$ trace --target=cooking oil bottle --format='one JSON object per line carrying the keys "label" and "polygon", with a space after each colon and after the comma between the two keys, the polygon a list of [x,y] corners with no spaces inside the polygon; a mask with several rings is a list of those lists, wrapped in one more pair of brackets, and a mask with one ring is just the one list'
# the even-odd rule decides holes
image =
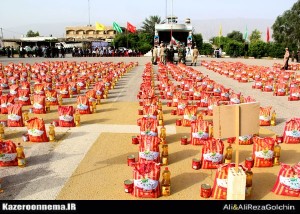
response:
{"label": "cooking oil bottle", "polygon": [[0,140],[3,140],[5,138],[4,131],[4,127],[2,123],[0,123]]}
{"label": "cooking oil bottle", "polygon": [[247,197],[251,196],[252,189],[252,185],[253,173],[251,170],[251,168],[248,168],[245,173],[246,175],[246,191],[245,196]]}
{"label": "cooking oil bottle", "polygon": [[160,130],[160,138],[162,142],[165,142],[166,140],[166,129],[163,125]]}
{"label": "cooking oil bottle", "polygon": [[225,158],[224,163],[231,163],[233,154],[233,149],[231,145],[231,144],[230,142],[226,149]]}
{"label": "cooking oil bottle", "polygon": [[170,196],[171,181],[170,176],[171,178],[171,174],[168,168],[169,167],[165,167],[164,172],[163,170],[162,177],[163,177],[161,185],[162,185],[162,196]]}
{"label": "cooking oil bottle", "polygon": [[18,165],[20,167],[25,167],[26,165],[26,161],[25,157],[24,148],[19,142],[18,145],[16,149],[17,153]]}
{"label": "cooking oil bottle", "polygon": [[274,154],[273,165],[276,166],[280,165],[280,159],[281,147],[277,141],[276,147],[275,145],[274,150]]}
{"label": "cooking oil bottle", "polygon": [[168,165],[168,144],[163,144],[162,147],[161,162],[163,166],[164,164],[164,166]]}
{"label": "cooking oil bottle", "polygon": [[53,124],[51,123],[49,126],[49,140],[50,142],[54,142],[55,140],[55,128]]}
{"label": "cooking oil bottle", "polygon": [[275,126],[276,124],[276,114],[275,110],[274,110],[271,115],[271,119],[270,124],[271,126]]}

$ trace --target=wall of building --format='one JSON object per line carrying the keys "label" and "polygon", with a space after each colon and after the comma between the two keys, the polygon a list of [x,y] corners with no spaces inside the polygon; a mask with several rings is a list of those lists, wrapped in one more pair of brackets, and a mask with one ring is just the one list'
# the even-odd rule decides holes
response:
{"label": "wall of building", "polygon": [[68,39],[81,40],[89,39],[100,40],[110,42],[111,40],[115,38],[116,33],[113,29],[112,27],[106,27],[106,29],[104,30],[95,30],[97,29],[93,26],[78,26],[74,27],[66,27],[65,29],[66,33],[65,33],[67,41]]}
{"label": "wall of building", "polygon": [[11,46],[9,47],[14,47],[15,49],[19,47],[19,44],[17,42],[7,41],[3,41],[3,46],[6,47]]}

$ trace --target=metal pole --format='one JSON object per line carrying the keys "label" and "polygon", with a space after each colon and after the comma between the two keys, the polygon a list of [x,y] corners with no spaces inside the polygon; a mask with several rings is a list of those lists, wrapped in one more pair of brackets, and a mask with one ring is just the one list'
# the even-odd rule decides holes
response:
{"label": "metal pole", "polygon": [[166,19],[167,17],[167,4],[168,6],[167,1],[169,0],[166,0]]}
{"label": "metal pole", "polygon": [[88,0],[88,9],[89,23],[89,27],[90,25],[90,0]]}
{"label": "metal pole", "polygon": [[172,37],[173,23],[173,0],[172,0],[172,4],[171,9],[172,9],[171,14],[171,40],[172,42]]}
{"label": "metal pole", "polygon": [[0,27],[1,31],[1,39],[3,39],[3,29],[1,28]]}
{"label": "metal pole", "polygon": [[126,27],[126,32],[127,44],[126,48],[128,49],[128,31]]}

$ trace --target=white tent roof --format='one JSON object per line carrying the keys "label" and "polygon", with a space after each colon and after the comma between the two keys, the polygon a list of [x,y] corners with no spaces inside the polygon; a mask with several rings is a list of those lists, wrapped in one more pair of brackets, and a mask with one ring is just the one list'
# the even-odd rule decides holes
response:
{"label": "white tent roof", "polygon": [[21,41],[32,42],[36,42],[50,40],[57,40],[57,38],[55,37],[24,37],[20,38]]}

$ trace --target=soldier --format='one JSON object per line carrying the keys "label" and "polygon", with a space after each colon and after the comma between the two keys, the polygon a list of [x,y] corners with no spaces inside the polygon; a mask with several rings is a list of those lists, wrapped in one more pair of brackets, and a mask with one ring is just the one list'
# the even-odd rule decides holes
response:
{"label": "soldier", "polygon": [[157,46],[154,46],[152,53],[152,63],[155,65],[157,65],[157,63],[158,51]]}
{"label": "soldier", "polygon": [[174,51],[175,51],[173,47],[173,45],[171,45],[170,48],[166,48],[166,57],[167,55],[166,59],[167,57],[167,62],[173,63],[174,55]]}
{"label": "soldier", "polygon": [[194,48],[192,52],[192,60],[191,67],[194,63],[194,66],[196,66],[197,60],[199,53],[199,52],[196,46],[194,46]]}
{"label": "soldier", "polygon": [[182,48],[182,44],[179,44],[178,53],[178,62],[176,63],[180,63],[183,62],[184,58],[184,51],[185,51],[183,47]]}
{"label": "soldier", "polygon": [[163,62],[161,63],[166,64],[166,48],[164,44],[162,44],[160,50],[160,62]]}
{"label": "soldier", "polygon": [[184,43],[182,49],[183,47],[183,56],[182,63],[185,64],[186,64],[186,57],[187,51],[185,46]]}

